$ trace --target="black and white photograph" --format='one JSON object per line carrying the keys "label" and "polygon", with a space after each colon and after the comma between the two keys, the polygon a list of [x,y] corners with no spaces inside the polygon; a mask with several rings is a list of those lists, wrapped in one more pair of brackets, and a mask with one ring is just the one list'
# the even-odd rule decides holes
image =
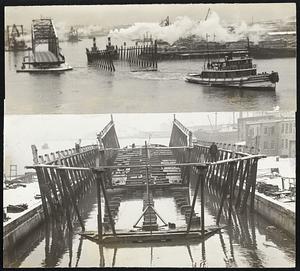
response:
{"label": "black and white photograph", "polygon": [[293,3],[275,4],[227,4],[156,5],[94,6],[45,6],[5,7],[5,28],[6,46],[5,59],[6,99],[5,112],[11,114],[96,113],[175,112],[272,110],[278,107],[282,110],[296,110],[296,9]]}
{"label": "black and white photograph", "polygon": [[296,268],[296,156],[297,77],[296,70],[297,32],[296,3],[255,3],[131,4],[23,5],[4,5],[4,68],[3,195],[3,268],[180,268]]}

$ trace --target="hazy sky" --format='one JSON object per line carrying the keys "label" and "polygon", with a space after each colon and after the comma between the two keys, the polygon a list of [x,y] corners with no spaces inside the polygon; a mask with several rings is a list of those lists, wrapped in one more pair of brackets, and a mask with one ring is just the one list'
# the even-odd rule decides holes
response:
{"label": "hazy sky", "polygon": [[134,5],[105,5],[89,6],[85,5],[79,6],[33,6],[5,7],[5,16],[6,24],[22,24],[26,27],[29,27],[32,19],[43,17],[51,17],[57,23],[63,23],[67,25],[80,24],[88,25],[89,24],[97,24],[105,26],[110,26],[124,24],[131,24],[135,22],[157,22],[169,15],[171,22],[178,16],[188,16],[196,20],[204,19],[209,8],[218,13],[221,19],[230,22],[239,22],[243,20],[247,22],[251,22],[253,17],[254,22],[257,21],[275,19],[284,19],[288,17],[296,15],[296,5],[293,3],[277,3],[257,4],[170,4]]}
{"label": "hazy sky", "polygon": [[[67,114],[55,115],[6,115],[4,119],[4,129],[5,139],[7,143],[12,144],[14,140],[27,141],[31,141],[27,144],[33,144],[37,140],[60,140],[84,138],[96,140],[96,133],[100,132],[110,120],[110,114],[105,114],[91,115],[87,114],[69,115]],[[154,131],[169,130],[171,134],[173,114],[167,113],[143,114],[135,113],[133,114],[114,114],[113,116],[118,136],[121,137],[133,136],[142,131]],[[180,113],[176,114],[176,118],[182,122],[185,126],[209,125],[208,115],[213,123],[215,119],[215,113],[209,113],[205,112],[201,113]],[[218,113],[218,123],[222,124],[232,123],[233,113],[229,112]]]}

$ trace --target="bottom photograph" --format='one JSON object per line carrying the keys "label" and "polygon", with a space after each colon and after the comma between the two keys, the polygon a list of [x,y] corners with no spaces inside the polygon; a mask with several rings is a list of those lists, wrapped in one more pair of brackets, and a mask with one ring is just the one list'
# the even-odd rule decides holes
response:
{"label": "bottom photograph", "polygon": [[295,267],[296,251],[295,233],[296,173],[295,147],[296,143],[295,113],[278,111],[264,112],[240,112],[127,114],[69,115],[4,115],[3,231],[3,267],[214,267]]}

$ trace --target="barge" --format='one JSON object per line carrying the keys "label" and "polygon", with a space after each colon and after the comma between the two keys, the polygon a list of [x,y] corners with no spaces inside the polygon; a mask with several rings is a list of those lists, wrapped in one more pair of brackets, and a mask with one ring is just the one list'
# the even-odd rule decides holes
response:
{"label": "barge", "polygon": [[[59,72],[72,70],[72,67],[65,62],[65,58],[61,51],[61,49],[59,46],[59,41],[54,24],[53,25],[52,19],[40,19],[36,20],[33,20],[32,25],[31,33],[32,39],[32,53],[28,52],[27,56],[23,57],[22,67],[16,71],[19,72],[27,72],[31,73],[35,72]],[[41,50],[40,45],[46,46],[48,50]]]}

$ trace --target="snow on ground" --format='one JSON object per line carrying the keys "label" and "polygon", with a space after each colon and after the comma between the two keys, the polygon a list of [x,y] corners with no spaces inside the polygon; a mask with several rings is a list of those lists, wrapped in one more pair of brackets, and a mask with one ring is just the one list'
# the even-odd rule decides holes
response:
{"label": "snow on ground", "polygon": [[[260,159],[258,163],[257,178],[258,181],[263,181],[269,184],[278,185],[280,190],[281,188],[282,190],[282,181],[281,177],[294,178],[296,177],[296,159],[294,158],[279,158],[278,162],[277,160],[276,162],[276,156],[271,156],[266,158]],[[277,176],[273,175],[271,172],[271,168],[278,168],[279,170],[279,175]],[[287,190],[288,186],[288,180],[286,180],[285,183],[285,187]]]}
{"label": "snow on ground", "polygon": [[[296,178],[296,158],[280,158],[276,162],[276,156],[271,156],[266,158],[259,160],[258,164],[257,177],[257,181],[262,181],[268,184],[277,185],[281,191],[283,189],[282,184],[282,177],[291,178]],[[280,204],[289,209],[295,212],[295,202],[282,202],[287,200],[285,199],[280,199]],[[271,173],[271,168],[279,168],[279,175]],[[285,180],[284,184],[285,190],[289,188],[289,181]],[[256,192],[259,194],[261,193]],[[272,197],[267,197],[270,198]]]}
{"label": "snow on ground", "polygon": [[[11,204],[14,205],[20,204],[24,204],[24,203],[28,204],[28,209],[31,209],[41,204],[41,200],[40,199],[36,199],[34,198],[35,194],[39,194],[40,192],[38,182],[36,181],[37,182],[30,183],[26,183],[26,187],[17,187],[16,189],[12,189],[4,190],[3,193],[3,207],[6,213],[6,207]],[[10,221],[19,217],[25,213],[26,212],[22,212],[20,213],[7,213],[8,217],[12,218],[7,221],[7,222],[11,222]]]}

